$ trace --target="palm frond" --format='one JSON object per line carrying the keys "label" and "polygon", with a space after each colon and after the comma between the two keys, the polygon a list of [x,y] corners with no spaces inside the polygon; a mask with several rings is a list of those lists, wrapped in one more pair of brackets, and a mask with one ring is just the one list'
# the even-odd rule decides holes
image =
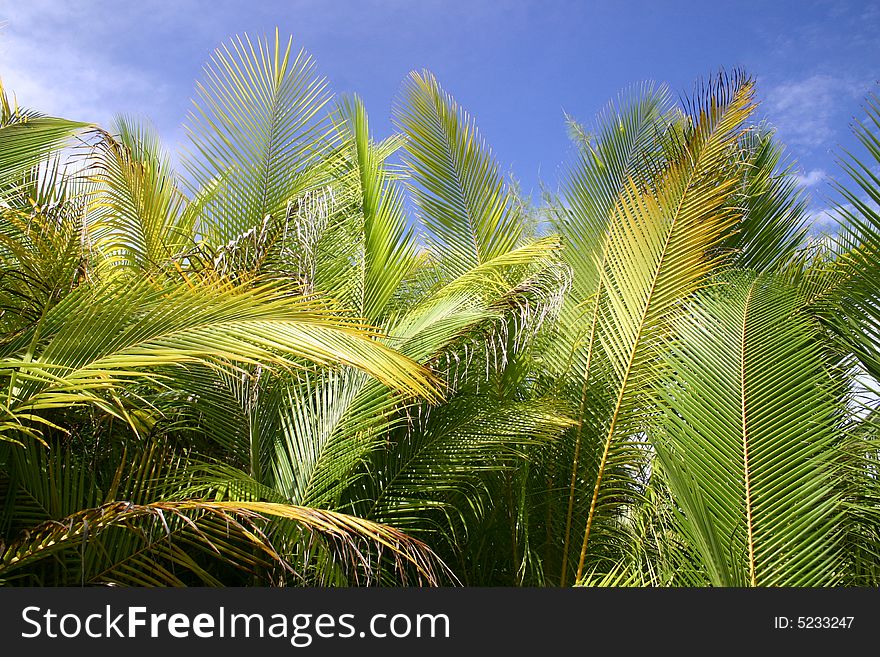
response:
{"label": "palm frond", "polygon": [[330,98],[324,79],[317,76],[312,58],[305,51],[292,52],[292,38],[283,44],[276,30],[274,44],[262,38],[254,44],[246,35],[218,48],[205,68],[205,82],[197,84],[197,96],[185,127],[192,143],[183,164],[201,190],[222,182],[223,190],[204,209],[199,226],[201,232],[216,248],[261,224],[266,216],[282,217],[289,201],[322,184],[327,175],[319,164],[329,126],[320,112]]}
{"label": "palm frond", "polygon": [[16,197],[7,197],[0,209],[0,316],[7,340],[28,324],[37,322],[43,314],[72,290],[93,277],[83,218],[85,213],[87,186],[67,175],[59,160],[55,159],[29,171],[21,181]]}
{"label": "palm frond", "polygon": [[105,133],[95,150],[91,172],[96,188],[90,199],[89,229],[98,248],[113,267],[131,267],[146,272],[169,266],[172,261],[193,246],[197,203],[190,206],[181,191],[168,154],[162,147],[155,130],[150,126],[127,117],[118,117],[112,130],[117,136]]}
{"label": "palm frond", "polygon": [[[344,514],[298,506],[259,502],[206,502],[202,501],[160,502],[145,504],[119,501],[80,511],[65,518],[35,527],[24,537],[7,545],[0,545],[0,577],[7,578],[18,569],[31,565],[62,550],[80,547],[83,543],[109,529],[118,527],[137,532],[139,525],[147,518],[165,531],[167,537],[186,531],[190,541],[200,540],[207,549],[220,553],[226,547],[217,545],[212,534],[201,529],[202,524],[218,523],[239,540],[261,552],[264,559],[277,562],[290,571],[294,569],[276,549],[262,527],[267,517],[293,521],[307,531],[316,533],[336,541],[345,549],[356,566],[368,570],[371,565],[358,551],[358,541],[366,540],[392,553],[402,568],[412,566],[421,581],[434,585],[441,580],[442,566],[438,569],[436,558],[424,544],[390,527]],[[164,556],[180,567],[190,566],[186,553],[166,550]],[[141,577],[141,585],[163,585],[162,572],[153,572],[154,578]]]}
{"label": "palm frond", "polygon": [[604,480],[606,473],[615,473],[614,461],[631,461],[622,471],[627,471],[644,458],[639,426],[646,411],[641,395],[651,370],[644,365],[654,356],[648,346],[661,335],[682,300],[705,284],[706,278],[719,264],[719,256],[711,254],[739,216],[728,204],[737,182],[736,169],[729,164],[752,108],[752,81],[736,76],[708,86],[694,103],[678,156],[648,189],[630,180],[622,191],[605,237],[605,265],[601,275],[601,292],[594,303],[596,343],[608,360],[610,380],[603,384],[615,392],[610,407],[596,416],[597,423],[588,429],[603,435],[601,453],[593,476],[593,492],[583,534],[576,578],[582,575],[591,533],[597,514],[615,514],[620,508],[617,495],[604,493],[619,490],[613,481]]}
{"label": "palm frond", "polygon": [[835,487],[839,467],[832,447],[840,432],[839,393],[815,341],[816,327],[805,317],[796,315],[797,297],[771,278],[741,275],[720,288],[704,292],[694,301],[687,316],[676,321],[676,337],[664,362],[676,375],[676,384],[662,387],[663,433],[654,440],[672,491],[682,511],[679,520],[683,531],[700,557],[712,584],[718,586],[816,586],[838,584],[841,564],[842,501]]}
{"label": "palm frond", "polygon": [[845,274],[838,291],[837,300],[847,306],[835,318],[835,329],[842,340],[858,357],[862,365],[876,380],[880,380],[880,295],[876,282],[880,271],[880,179],[876,168],[880,160],[880,137],[876,134],[880,124],[880,100],[873,94],[866,99],[865,109],[866,121],[854,123],[853,132],[867,153],[867,159],[848,154],[839,163],[855,185],[854,189],[835,183],[845,202],[838,206],[837,213],[841,225],[837,240],[841,254],[839,266]]}
{"label": "palm frond", "polygon": [[209,281],[197,285],[171,284],[159,287],[148,282],[135,285],[112,283],[98,289],[76,291],[50,310],[38,324],[6,346],[0,368],[8,377],[4,392],[4,412],[13,424],[18,417],[36,421],[38,411],[76,404],[92,404],[129,422],[121,395],[128,381],[150,379],[150,371],[158,367],[197,364],[228,370],[231,364],[273,364],[284,368],[339,363],[358,367],[398,390],[431,398],[438,396],[432,376],[422,367],[378,342],[376,332],[356,319],[335,313],[317,300],[299,296],[277,285],[263,285],[247,289]]}
{"label": "palm frond", "polygon": [[725,243],[724,247],[734,252],[736,265],[741,268],[762,271],[777,269],[793,258],[799,249],[803,247],[808,231],[808,200],[798,187],[792,164],[786,161],[782,146],[776,142],[772,131],[756,130],[742,135],[743,147],[740,156],[744,158],[744,184],[741,192],[732,200],[743,212],[734,232]]}
{"label": "palm frond", "polygon": [[372,501],[368,517],[413,531],[425,525],[425,509],[452,517],[452,525],[460,524],[454,516],[482,513],[476,508],[485,498],[486,473],[508,470],[522,458],[527,447],[554,439],[569,423],[552,400],[532,400],[502,403],[483,392],[483,395],[460,395],[438,408],[414,416],[412,429],[381,456],[381,464],[374,473],[376,491],[367,498]]}
{"label": "palm frond", "polygon": [[406,136],[407,162],[412,171],[414,199],[419,208],[419,217],[429,231],[428,243],[431,250],[442,257],[454,277],[509,251],[519,244],[521,226],[511,204],[512,200],[490,150],[478,132],[475,122],[441,87],[432,74],[424,72],[411,74],[404,90],[403,102],[396,111],[396,120]]}
{"label": "palm frond", "polygon": [[563,187],[563,204],[553,216],[552,223],[566,243],[565,257],[575,272],[572,302],[581,303],[595,294],[601,270],[602,248],[610,219],[622,191],[630,180],[648,182],[664,165],[665,157],[661,143],[673,116],[669,91],[666,87],[646,84],[625,90],[599,114],[591,132],[569,119],[570,129],[576,126],[579,136],[576,163],[569,168]]}
{"label": "palm frond", "polygon": [[384,162],[393,153],[388,146],[396,146],[394,139],[377,145],[370,136],[367,115],[362,101],[357,97],[342,105],[342,115],[345,121],[345,130],[352,145],[353,159],[357,169],[360,195],[360,208],[363,218],[364,259],[363,266],[363,315],[369,318],[378,318],[402,281],[416,265],[417,248],[412,228],[407,226],[402,191]]}
{"label": "palm frond", "polygon": [[19,178],[33,167],[38,166],[63,147],[71,145],[74,137],[82,133],[89,128],[90,124],[52,117],[35,116],[27,114],[14,114],[19,118],[0,125],[0,195],[5,196],[16,191],[20,185]]}

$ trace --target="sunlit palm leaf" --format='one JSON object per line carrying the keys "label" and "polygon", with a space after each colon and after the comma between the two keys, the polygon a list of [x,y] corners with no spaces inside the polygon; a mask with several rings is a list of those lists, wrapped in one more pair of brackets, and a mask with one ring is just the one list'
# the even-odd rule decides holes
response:
{"label": "sunlit palm leaf", "polygon": [[669,89],[644,85],[623,92],[615,103],[609,104],[597,118],[594,132],[589,132],[569,119],[578,136],[576,164],[570,168],[563,190],[564,207],[553,218],[553,224],[566,241],[565,257],[575,271],[573,301],[578,304],[595,295],[602,266],[602,250],[609,222],[622,191],[630,180],[649,181],[664,165],[665,159],[661,141],[673,117]]}
{"label": "sunlit palm leaf", "polygon": [[[610,381],[604,384],[614,391],[614,401],[590,429],[603,436],[598,468],[593,475],[593,494],[583,534],[576,580],[582,575],[592,528],[597,516],[619,513],[619,488],[614,476],[606,480],[605,473],[615,473],[615,461],[632,461],[622,472],[636,468],[643,449],[637,436],[646,409],[641,394],[651,371],[644,365],[654,357],[649,346],[664,331],[671,314],[679,308],[679,302],[701,286],[720,260],[711,253],[739,216],[728,204],[737,184],[737,169],[729,164],[743,130],[743,123],[752,110],[752,82],[738,77],[708,86],[693,105],[690,124],[682,137],[681,152],[659,179],[647,189],[632,181],[623,188],[607,232],[601,294],[597,304],[597,341],[609,362]],[[637,441],[629,446],[632,435]]]}
{"label": "sunlit palm leaf", "polygon": [[292,53],[292,38],[284,45],[276,32],[273,45],[266,39],[253,44],[248,37],[234,40],[218,49],[205,69],[206,81],[197,85],[198,95],[186,126],[193,145],[183,163],[199,187],[208,189],[222,179],[224,189],[205,209],[199,231],[217,247],[261,224],[266,216],[282,217],[288,202],[324,181],[327,174],[317,167],[326,148],[322,141],[329,127],[321,111],[329,99],[325,81],[316,75],[313,60],[303,51]]}
{"label": "sunlit palm leaf", "polygon": [[77,291],[53,308],[37,326],[6,346],[0,366],[8,377],[4,392],[5,412],[11,417],[43,410],[88,402],[127,420],[120,394],[128,382],[146,377],[157,367],[205,364],[226,370],[231,364],[264,363],[290,367],[308,363],[352,365],[378,377],[382,382],[410,394],[435,396],[433,380],[423,368],[374,340],[375,333],[359,321],[332,312],[315,300],[296,296],[278,285],[265,285],[247,290],[221,283],[157,286],[144,283],[136,285],[109,284],[102,289]]}
{"label": "sunlit palm leaf", "polygon": [[430,232],[429,243],[432,251],[446,262],[453,278],[514,248],[520,239],[521,225],[511,206],[511,195],[505,186],[491,152],[477,130],[475,122],[439,85],[432,74],[425,72],[411,74],[405,86],[403,104],[397,109],[396,118],[407,137],[407,162],[413,173],[415,199],[420,211],[420,218]]}
{"label": "sunlit palm leaf", "polygon": [[[665,167],[665,155],[662,140],[673,118],[668,90],[647,85],[622,94],[616,104],[610,104],[597,119],[596,135],[589,134],[569,118],[569,125],[576,138],[579,156],[565,183],[564,194],[566,206],[556,214],[554,223],[566,242],[565,258],[573,270],[573,288],[563,309],[564,320],[559,325],[560,339],[548,353],[559,377],[567,379],[574,370],[584,381],[580,394],[578,416],[584,416],[587,397],[594,394],[589,388],[591,369],[597,369],[595,353],[600,302],[603,291],[603,272],[607,264],[610,223],[620,196],[628,184],[647,185]],[[573,518],[575,511],[578,474],[582,467],[583,427],[582,421],[575,430],[563,544],[562,569],[565,579]]]}
{"label": "sunlit palm leaf", "polygon": [[361,100],[357,98],[343,106],[342,112],[348,137],[352,144],[353,158],[357,168],[360,197],[360,208],[363,218],[364,255],[362,267],[363,315],[369,318],[378,318],[395,291],[416,263],[416,245],[412,228],[407,226],[402,191],[391,177],[384,161],[391,153],[371,139],[366,112]]}
{"label": "sunlit palm leaf", "polygon": [[104,134],[92,163],[92,176],[99,186],[91,196],[89,228],[98,247],[112,266],[125,266],[147,271],[169,266],[172,260],[191,248],[195,242],[194,229],[197,205],[190,206],[180,190],[169,156],[161,146],[158,136],[151,127],[120,116],[112,130],[117,136]]}
{"label": "sunlit palm leaf", "polygon": [[19,178],[30,169],[42,163],[50,154],[64,146],[72,144],[73,138],[88,128],[89,124],[51,117],[37,116],[0,126],[0,196],[15,192],[19,185]]}

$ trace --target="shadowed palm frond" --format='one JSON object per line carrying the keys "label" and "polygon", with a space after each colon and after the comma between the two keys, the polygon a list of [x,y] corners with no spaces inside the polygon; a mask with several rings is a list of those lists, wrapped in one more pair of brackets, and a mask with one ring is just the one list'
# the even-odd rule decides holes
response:
{"label": "shadowed palm frond", "polygon": [[741,268],[762,271],[774,270],[791,260],[805,243],[808,230],[808,200],[800,189],[793,171],[793,164],[786,161],[783,147],[775,141],[773,131],[756,130],[742,136],[742,148],[744,184],[742,190],[731,201],[742,210],[742,216],[733,233],[724,244],[724,248],[733,251],[736,265]]}
{"label": "shadowed palm frond", "polygon": [[716,586],[815,586],[839,584],[843,524],[841,491],[834,488],[840,473],[833,446],[839,439],[841,412],[836,384],[815,341],[816,328],[808,318],[797,314],[797,296],[771,278],[739,275],[720,288],[699,294],[687,315],[676,322],[677,331],[664,365],[676,374],[676,383],[662,388],[663,424],[655,443],[674,497],[682,510],[678,521],[704,566],[710,582]]}

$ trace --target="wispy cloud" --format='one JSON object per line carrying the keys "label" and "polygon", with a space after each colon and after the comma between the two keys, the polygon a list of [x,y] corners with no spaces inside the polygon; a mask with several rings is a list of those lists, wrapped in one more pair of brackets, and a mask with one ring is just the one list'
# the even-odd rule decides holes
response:
{"label": "wispy cloud", "polygon": [[814,228],[824,232],[828,229],[836,229],[840,222],[849,223],[848,215],[860,216],[864,211],[862,204],[875,213],[880,212],[880,206],[866,194],[859,194],[858,199],[859,207],[849,202],[841,202],[838,206],[833,205],[815,208],[809,212],[808,219]]}
{"label": "wispy cloud", "polygon": [[814,169],[804,173],[799,173],[795,175],[795,180],[798,185],[802,187],[812,187],[822,182],[826,179],[827,175],[825,171],[821,169]]}
{"label": "wispy cloud", "polygon": [[14,93],[21,105],[52,115],[105,124],[118,112],[149,114],[167,98],[167,86],[149,72],[112,57],[108,48],[95,47],[103,38],[105,45],[116,28],[112,11],[85,11],[75,3],[35,2],[9,4],[0,13],[0,71],[5,87]]}
{"label": "wispy cloud", "polygon": [[[813,208],[808,214],[808,222],[814,230],[821,232],[826,232],[830,229],[835,229],[838,225],[838,221],[839,215],[837,209],[832,207]],[[854,207],[849,205],[848,207],[851,211]]]}
{"label": "wispy cloud", "polygon": [[808,149],[834,146],[838,127],[846,123],[839,118],[869,86],[856,80],[822,74],[816,74],[806,78],[791,80],[769,87],[765,94],[765,112],[770,122],[776,126],[783,141],[792,146]]}

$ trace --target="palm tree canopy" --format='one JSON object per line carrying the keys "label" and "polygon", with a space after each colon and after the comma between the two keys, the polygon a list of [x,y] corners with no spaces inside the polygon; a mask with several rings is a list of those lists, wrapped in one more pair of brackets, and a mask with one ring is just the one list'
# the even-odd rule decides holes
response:
{"label": "palm tree canopy", "polygon": [[20,108],[0,85],[0,583],[31,585],[316,585],[876,586],[880,580],[878,454],[880,199],[880,106],[872,95],[854,132],[864,152],[842,154],[837,233],[821,239],[809,228],[809,204],[775,133],[754,121],[755,80],[740,71],[714,76],[679,103],[663,85],[641,84],[623,91],[589,126],[567,119],[575,155],[539,208],[508,180],[472,116],[428,70],[410,73],[392,110],[396,134],[378,140],[360,97],[334,98],[311,56],[277,33],[271,38],[235,37],[210,56],[187,119],[182,171],[149,122],[124,115],[101,127]]}

